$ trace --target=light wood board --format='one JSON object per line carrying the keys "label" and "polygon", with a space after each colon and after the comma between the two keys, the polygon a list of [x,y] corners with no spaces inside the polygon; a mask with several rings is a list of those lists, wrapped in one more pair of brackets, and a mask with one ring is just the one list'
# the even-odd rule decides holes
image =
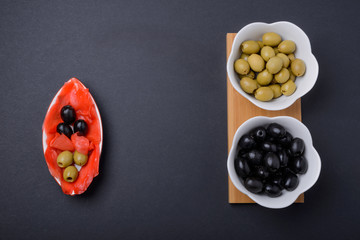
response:
{"label": "light wood board", "polygon": [[[298,99],[293,105],[286,109],[278,111],[270,111],[262,109],[256,106],[249,101],[237,92],[233,87],[230,82],[227,76],[227,99],[228,121],[228,151],[230,151],[234,135],[239,126],[244,122],[249,119],[256,116],[266,116],[270,117],[281,116],[290,116],[295,118],[301,121],[301,99]],[[228,177],[229,189],[229,203],[255,203],[248,196],[240,192],[233,184]],[[233,41],[236,35],[235,33],[228,33],[226,41],[227,47],[227,57],[228,59],[232,47]],[[304,193],[295,201],[299,203],[304,203]]]}

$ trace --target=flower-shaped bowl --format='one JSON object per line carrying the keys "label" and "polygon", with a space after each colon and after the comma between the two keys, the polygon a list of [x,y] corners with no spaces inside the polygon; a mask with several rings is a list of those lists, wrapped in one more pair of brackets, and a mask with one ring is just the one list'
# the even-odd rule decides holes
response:
{"label": "flower-shaped bowl", "polygon": [[[232,146],[228,156],[227,165],[229,175],[232,182],[237,189],[248,196],[257,203],[262,206],[275,209],[284,208],[292,204],[299,196],[301,194],[311,188],[316,182],[320,174],[321,166],[321,162],[320,157],[313,145],[311,134],[305,125],[296,119],[291,117],[283,116],[271,118],[267,117],[260,116],[249,119],[239,127],[234,136]],[[306,173],[302,175],[298,175],[299,179],[299,185],[294,191],[287,191],[283,190],[281,196],[274,198],[269,197],[265,195],[255,194],[248,191],[241,182],[235,170],[234,162],[236,157],[238,143],[241,136],[249,132],[256,127],[269,125],[271,123],[277,123],[281,125],[290,133],[295,137],[303,139],[305,146],[304,156],[307,160],[308,164],[308,169]]]}

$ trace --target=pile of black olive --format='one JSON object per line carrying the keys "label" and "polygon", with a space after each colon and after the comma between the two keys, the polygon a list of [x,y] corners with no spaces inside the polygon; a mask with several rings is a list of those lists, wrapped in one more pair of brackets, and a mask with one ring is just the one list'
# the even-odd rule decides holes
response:
{"label": "pile of black olive", "polygon": [[[57,127],[57,132],[66,135],[70,140],[72,134],[78,132],[78,135],[82,136],[86,135],[88,127],[85,121],[81,119],[75,121],[76,117],[76,113],[73,107],[69,105],[65,105],[67,106],[62,107],[60,114],[63,121],[63,122],[58,124]],[[74,123],[73,129],[71,126]]]}
{"label": "pile of black olive", "polygon": [[303,140],[299,138],[294,138],[290,133],[286,131],[284,127],[276,123],[272,123],[267,126],[261,126],[254,129],[240,138],[237,148],[237,154],[235,160],[235,169],[241,181],[247,190],[256,194],[265,194],[270,197],[277,197],[281,195],[283,190],[292,191],[296,189],[299,183],[298,174],[305,174],[309,166],[305,157],[304,158],[305,145]]}

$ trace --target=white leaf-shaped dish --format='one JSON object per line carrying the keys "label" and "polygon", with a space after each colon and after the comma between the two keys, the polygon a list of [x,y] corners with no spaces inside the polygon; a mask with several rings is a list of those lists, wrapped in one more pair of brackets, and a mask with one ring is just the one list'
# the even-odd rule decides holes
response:
{"label": "white leaf-shaped dish", "polygon": [[[312,89],[317,79],[319,70],[318,62],[312,53],[309,39],[303,30],[294,24],[289,22],[282,21],[270,24],[257,22],[247,25],[238,32],[235,38],[232,46],[232,50],[229,56],[227,64],[227,72],[232,86],[243,96],[260,108],[268,110],[279,110],[284,109],[292,105],[295,101],[303,96]],[[293,40],[296,44],[295,57],[303,60],[306,65],[306,73],[301,77],[297,77],[295,82],[297,86],[296,91],[290,96],[282,96],[267,102],[258,101],[254,96],[247,93],[242,90],[239,83],[240,79],[234,68],[234,62],[241,56],[240,46],[243,41],[250,40],[261,40],[262,35],[267,32],[274,32],[280,34],[283,40]]]}
{"label": "white leaf-shaped dish", "polygon": [[[102,150],[103,140],[103,128],[100,113],[97,105],[91,94],[81,81],[75,78],[72,78],[64,84],[57,93],[51,102],[47,111],[43,125],[42,132],[42,138],[43,150],[50,173],[62,189],[65,194],[72,195],[82,194],[88,188],[92,181],[99,173],[99,163]],[[56,132],[56,125],[62,121],[61,119],[54,118],[53,108],[55,109],[61,106],[70,104],[65,98],[71,94],[70,101],[76,103],[80,99],[93,107],[94,111],[89,114],[87,114],[89,119],[93,119],[93,122],[88,122],[88,128],[98,129],[94,131],[99,139],[93,142],[94,146],[94,150],[89,154],[88,162],[83,166],[74,165],[79,172],[79,176],[76,181],[72,183],[68,183],[63,180],[62,171],[56,164],[56,158],[53,154],[57,156],[56,149],[51,147],[48,143],[54,138],[54,132]],[[70,85],[72,87],[70,92],[64,92],[65,85],[68,90]],[[82,94],[87,91],[87,93],[85,100],[83,95],[77,96],[78,93]],[[85,120],[81,115],[77,118]],[[60,108],[57,114],[60,117]],[[48,149],[50,152],[47,154]]]}
{"label": "white leaf-shaped dish", "polygon": [[[228,171],[231,181],[238,190],[247,195],[258,204],[265,207],[277,209],[278,208],[284,208],[292,204],[297,199],[299,195],[312,187],[315,183],[320,175],[321,165],[320,157],[313,145],[311,134],[305,125],[296,119],[291,117],[283,116],[271,118],[267,117],[260,116],[249,119],[239,127],[234,136],[232,146],[228,157],[227,164]],[[265,195],[253,194],[246,189],[241,182],[235,170],[234,163],[236,156],[236,151],[239,140],[242,136],[257,127],[267,125],[275,122],[281,125],[290,133],[295,137],[298,137],[304,140],[305,146],[305,151],[304,155],[308,162],[308,169],[306,173],[302,175],[299,175],[299,186],[292,192],[283,190],[282,195],[276,198],[271,198]]]}

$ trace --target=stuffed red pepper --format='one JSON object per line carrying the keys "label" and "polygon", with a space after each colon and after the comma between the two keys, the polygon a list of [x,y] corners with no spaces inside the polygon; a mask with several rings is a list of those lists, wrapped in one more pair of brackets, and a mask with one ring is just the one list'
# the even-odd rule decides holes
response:
{"label": "stuffed red pepper", "polygon": [[47,112],[43,125],[43,148],[46,162],[50,172],[65,194],[72,195],[81,194],[86,191],[93,179],[99,172],[99,164],[102,147],[103,134],[101,118],[98,108],[88,89],[76,78],[72,78],[58,91],[51,103]]}

